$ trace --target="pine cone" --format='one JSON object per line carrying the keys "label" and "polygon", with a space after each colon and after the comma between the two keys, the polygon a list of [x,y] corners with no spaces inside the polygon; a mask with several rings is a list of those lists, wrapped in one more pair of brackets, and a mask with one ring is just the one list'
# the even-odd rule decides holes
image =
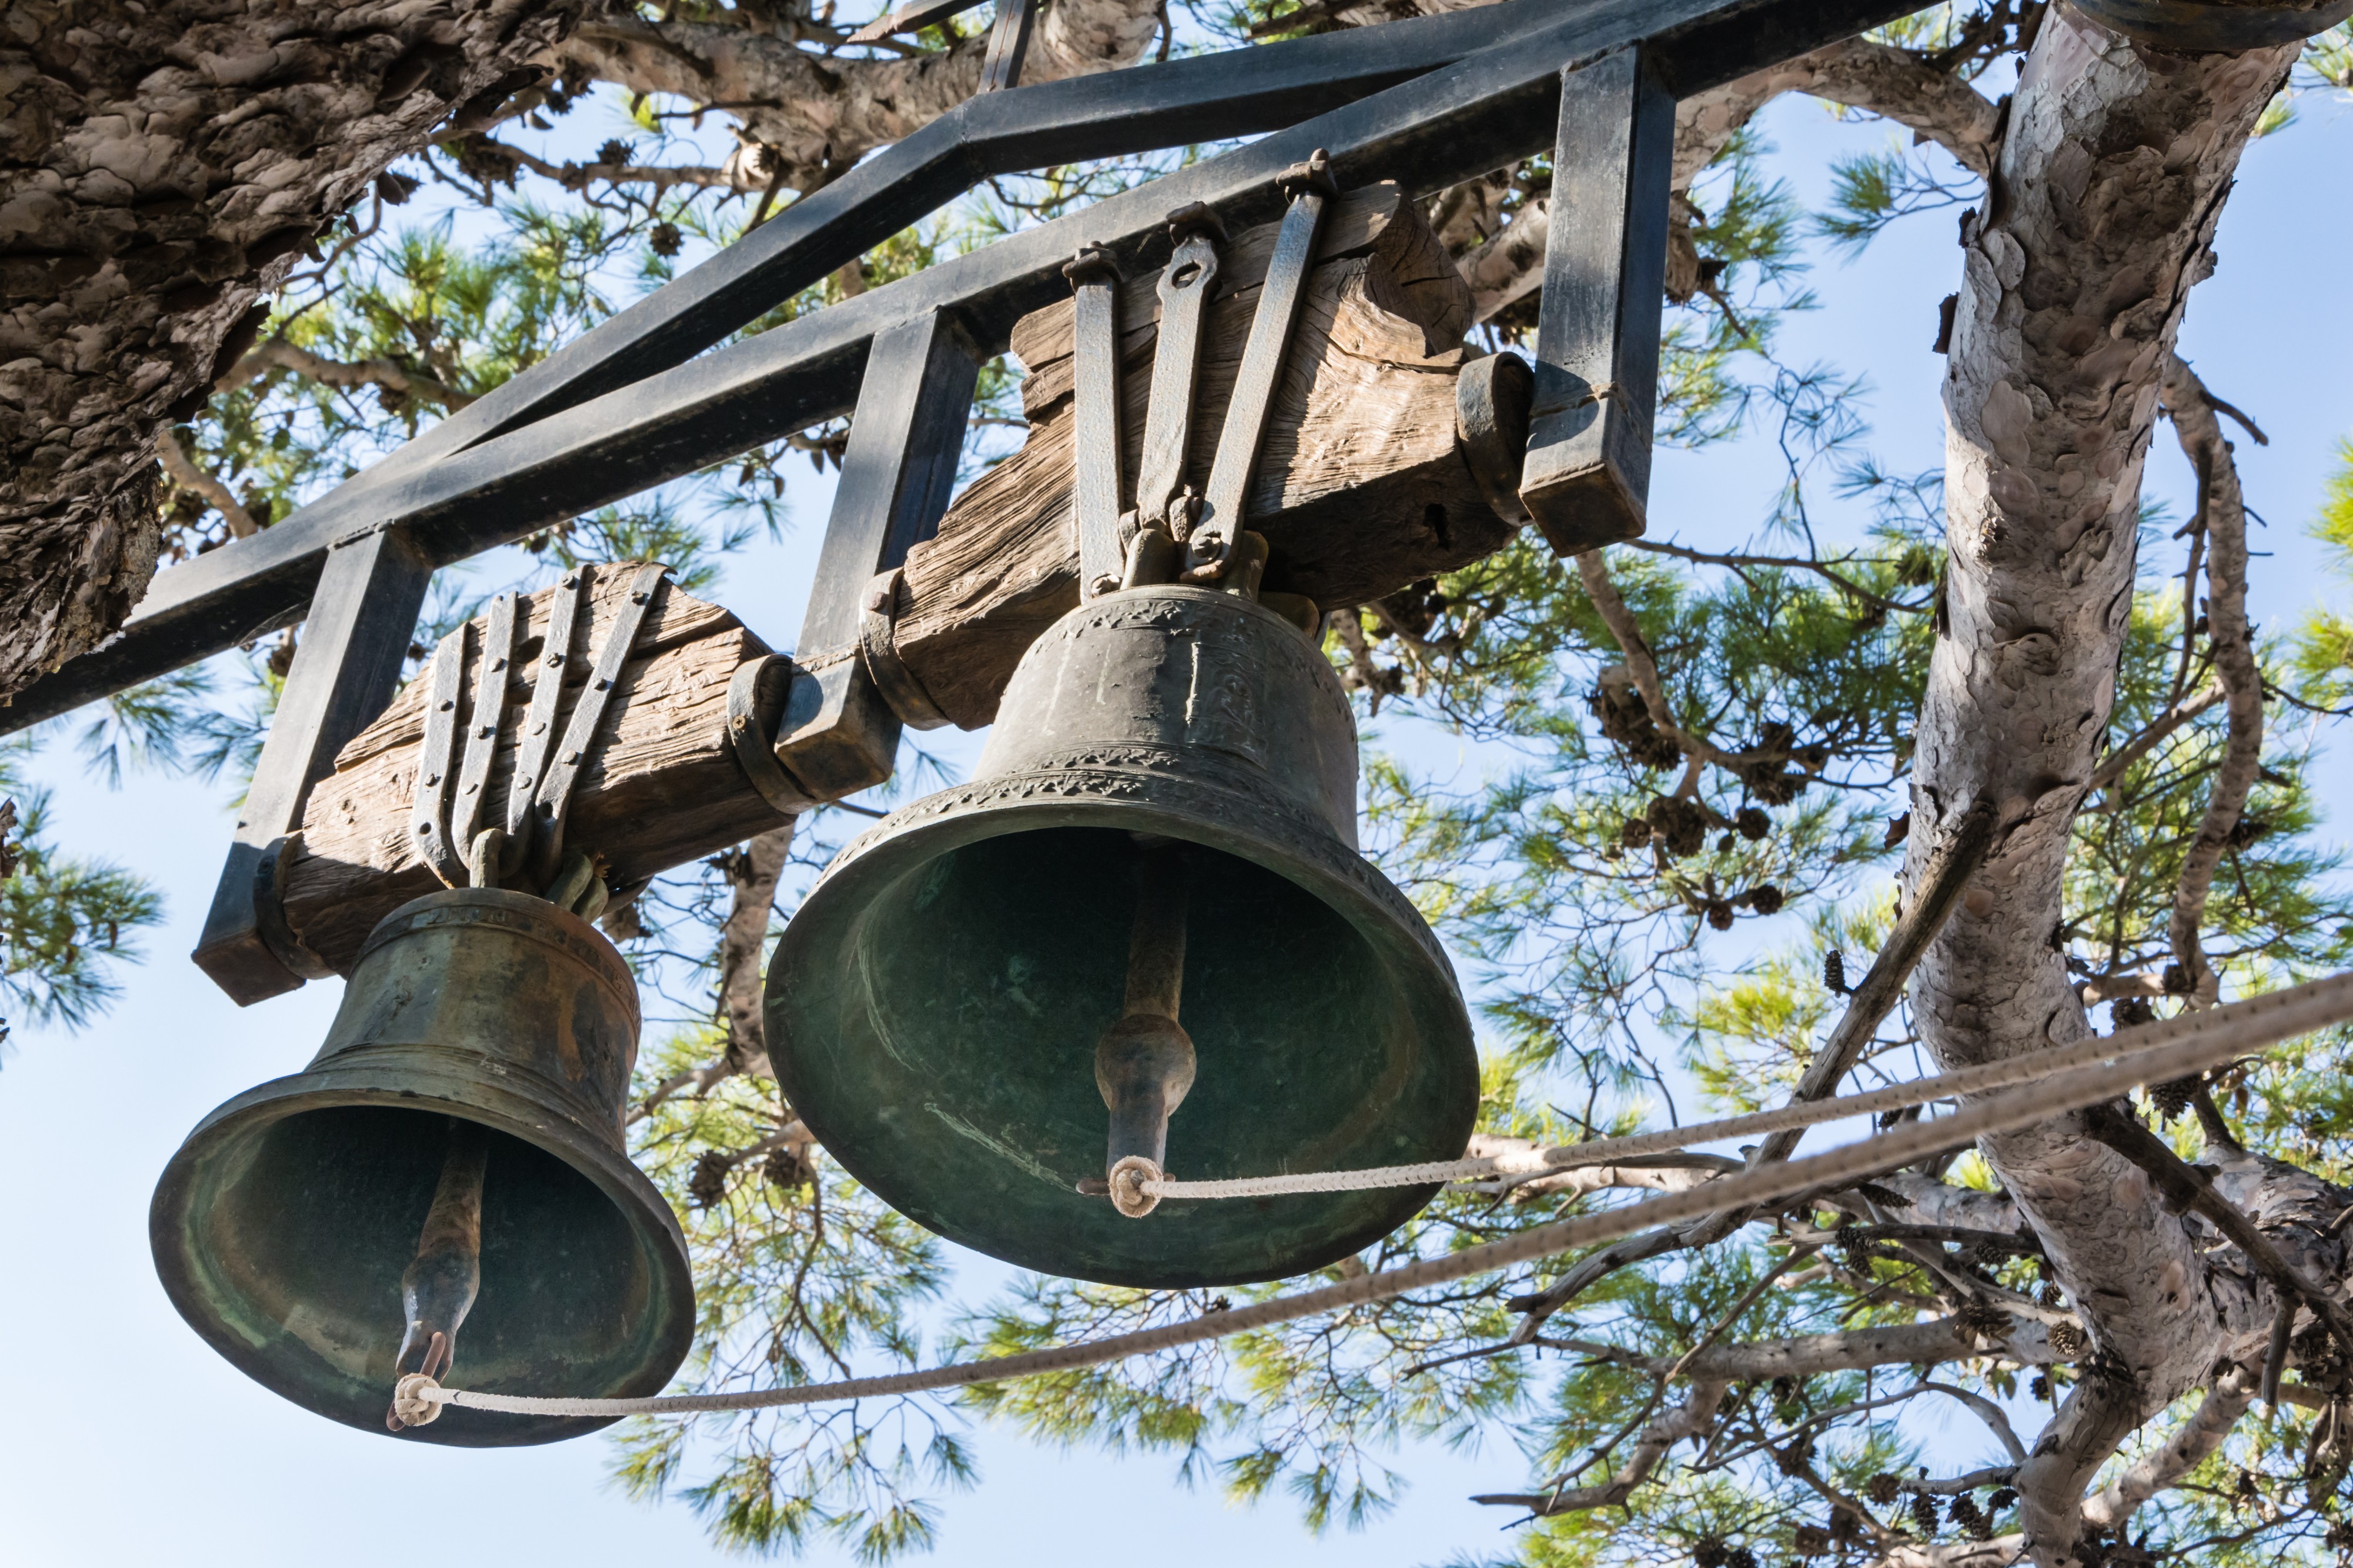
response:
{"label": "pine cone", "polygon": [[2137,996],[2117,999],[2111,1006],[2112,1026],[2118,1029],[2141,1026],[2156,1021],[2156,1013],[2147,1000]]}
{"label": "pine cone", "polygon": [[1830,1526],[1830,1534],[1833,1542],[1843,1543],[1853,1541],[1861,1534],[1862,1525],[1861,1517],[1852,1509],[1842,1506],[1833,1507]]}
{"label": "pine cone", "polygon": [[2051,1326],[2048,1337],[2053,1351],[2063,1358],[2072,1359],[2083,1353],[2089,1342],[2084,1329],[2072,1322],[2061,1322]]}
{"label": "pine cone", "polygon": [[1955,1325],[1974,1338],[1999,1340],[2007,1338],[2011,1327],[2010,1315],[1995,1302],[1977,1297],[1965,1303],[1955,1315]]}
{"label": "pine cone", "polygon": [[631,149],[629,143],[618,139],[610,139],[602,143],[596,154],[596,163],[600,165],[615,168],[625,167],[629,163]]}
{"label": "pine cone", "polygon": [[1630,848],[1640,848],[1647,846],[1651,841],[1651,826],[1646,818],[1636,816],[1627,818],[1621,826],[1620,837],[1625,847]]}
{"label": "pine cone", "polygon": [[2039,1294],[2039,1302],[2043,1307],[2055,1310],[2063,1308],[2065,1304],[2063,1292],[2056,1283],[2045,1283]]}
{"label": "pine cone", "polygon": [[1757,1561],[1753,1551],[1746,1545],[1731,1549],[1725,1556],[1724,1568],[1758,1568]]}
{"label": "pine cone", "polygon": [[1740,808],[1735,818],[1735,828],[1742,837],[1752,842],[1760,841],[1769,835],[1771,824],[1768,815],[1762,809],[1752,805]]}
{"label": "pine cone", "polygon": [[1731,930],[1735,923],[1735,912],[1731,904],[1726,900],[1715,900],[1708,902],[1704,907],[1704,917],[1708,925],[1718,931]]}
{"label": "pine cone", "polygon": [[2147,1091],[2150,1102],[2165,1121],[2173,1121],[2188,1110],[2194,1097],[2203,1082],[2202,1074],[2187,1077],[2148,1086]]}
{"label": "pine cone", "polygon": [[1883,1472],[1870,1478],[1865,1486],[1865,1495],[1873,1504],[1883,1507],[1895,1502],[1900,1491],[1900,1482],[1894,1475]]}
{"label": "pine cone", "polygon": [[1751,889],[1746,896],[1751,908],[1759,915],[1768,916],[1778,913],[1784,906],[1785,897],[1779,887],[1770,884],[1761,884]]}
{"label": "pine cone", "polygon": [[1848,993],[1843,957],[1841,950],[1831,949],[1824,955],[1822,973],[1825,986],[1834,993],[1842,995]]}
{"label": "pine cone", "polygon": [[1990,1530],[1987,1517],[1971,1496],[1965,1493],[1955,1498],[1950,1505],[1950,1516],[1953,1523],[1973,1540],[1983,1541],[1990,1535]]}
{"label": "pine cone", "polygon": [[1784,1474],[1794,1477],[1803,1473],[1810,1464],[1814,1449],[1813,1440],[1810,1435],[1800,1434],[1775,1454],[1776,1463]]}
{"label": "pine cone", "polygon": [[1793,1530],[1792,1549],[1802,1557],[1810,1558],[1827,1554],[1831,1547],[1831,1533],[1824,1526],[1812,1524],[1800,1524]]}
{"label": "pine cone", "polygon": [[793,1150],[788,1147],[775,1150],[767,1156],[763,1167],[764,1179],[779,1189],[788,1193],[811,1184],[814,1179],[814,1173],[808,1163],[797,1156]]}
{"label": "pine cone", "polygon": [[1696,1568],[1725,1568],[1727,1554],[1725,1546],[1719,1539],[1710,1535],[1699,1537],[1693,1544],[1693,1558]]}
{"label": "pine cone", "polygon": [[1936,1533],[1940,1521],[1938,1506],[1934,1497],[1925,1492],[1914,1492],[1909,1499],[1909,1509],[1915,1529],[1923,1540],[1932,1540]]}
{"label": "pine cone", "polygon": [[733,1162],[730,1156],[718,1151],[708,1151],[699,1158],[688,1182],[688,1194],[693,1207],[708,1209],[723,1200]]}
{"label": "pine cone", "polygon": [[683,237],[681,230],[673,224],[663,222],[654,226],[649,236],[649,247],[659,257],[671,258],[680,254],[683,245]]}
{"label": "pine cone", "polygon": [[1992,1238],[1982,1238],[1973,1244],[1970,1249],[1970,1257],[1979,1267],[1990,1269],[2000,1268],[2011,1255],[2011,1248],[2007,1244]]}
{"label": "pine cone", "polygon": [[1671,856],[1683,859],[1701,852],[1705,847],[1707,823],[1705,812],[1695,801],[1673,796],[1654,796],[1646,813],[1650,824],[1663,841]]}
{"label": "pine cone", "polygon": [[2030,1394],[2032,1398],[2040,1402],[2048,1402],[2052,1395],[2052,1382],[2046,1374],[2038,1373],[2031,1380]]}
{"label": "pine cone", "polygon": [[1994,1490],[1989,1499],[1989,1506],[1992,1512],[1998,1514],[2014,1507],[2018,1500],[2018,1493],[2008,1486]]}

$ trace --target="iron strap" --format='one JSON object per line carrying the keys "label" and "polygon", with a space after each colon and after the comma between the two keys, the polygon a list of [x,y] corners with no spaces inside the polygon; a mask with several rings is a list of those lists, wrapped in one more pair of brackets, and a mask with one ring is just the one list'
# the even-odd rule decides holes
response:
{"label": "iron strap", "polygon": [[533,835],[528,861],[533,879],[544,887],[552,880],[559,868],[564,830],[573,790],[596,744],[596,733],[621,671],[631,652],[653,597],[670,568],[655,563],[639,567],[597,650],[589,678],[533,801]]}
{"label": "iron strap", "polygon": [[861,609],[859,649],[864,667],[893,713],[908,727],[922,730],[943,728],[952,722],[904,662],[895,646],[895,625],[904,598],[902,568],[894,566],[876,575],[871,582]]}
{"label": "iron strap", "polygon": [[1219,247],[1226,237],[1222,225],[1208,206],[1196,202],[1169,214],[1168,223],[1175,249],[1156,285],[1161,311],[1136,494],[1138,521],[1179,532],[1172,524],[1184,488],[1205,312],[1220,269]]}
{"label": "iron strap", "polygon": [[1198,581],[1220,575],[1243,529],[1245,496],[1284,367],[1289,344],[1305,293],[1324,206],[1336,189],[1326,153],[1319,148],[1305,163],[1291,167],[1281,181],[1291,200],[1278,233],[1213,460],[1204,514],[1188,536],[1186,577]]}
{"label": "iron strap", "polygon": [[[509,857],[519,857],[528,845],[533,823],[533,803],[555,737],[554,724],[560,710],[564,678],[580,605],[586,593],[586,572],[575,571],[563,579],[551,597],[538,670],[520,740],[515,767],[509,787],[505,821]],[[512,861],[505,869],[517,868]]]}
{"label": "iron strap", "polygon": [[988,37],[977,93],[984,94],[1013,88],[1018,84],[1033,29],[1038,0],[996,0],[996,16]]}
{"label": "iron strap", "polygon": [[726,742],[752,788],[781,814],[792,816],[813,809],[818,803],[794,781],[775,754],[774,736],[796,670],[792,659],[782,656],[767,655],[744,660],[731,678],[727,701]]}
{"label": "iron strap", "polygon": [[1085,247],[1063,270],[1073,285],[1073,374],[1075,468],[1072,502],[1082,599],[1090,599],[1118,587],[1123,553],[1120,537],[1121,463],[1121,369],[1119,361],[1117,271],[1110,253],[1101,247]]}
{"label": "iron strap", "polygon": [[490,773],[502,724],[515,637],[517,597],[511,591],[492,597],[486,618],[462,766],[459,773],[456,797],[451,801],[450,843],[453,853],[470,861],[470,847],[484,814]]}
{"label": "iron strap", "polygon": [[441,638],[431,658],[430,684],[412,808],[411,838],[417,854],[446,886],[455,888],[467,884],[463,859],[452,847],[445,824],[455,749],[458,703],[462,694],[464,652],[469,626],[463,625]]}

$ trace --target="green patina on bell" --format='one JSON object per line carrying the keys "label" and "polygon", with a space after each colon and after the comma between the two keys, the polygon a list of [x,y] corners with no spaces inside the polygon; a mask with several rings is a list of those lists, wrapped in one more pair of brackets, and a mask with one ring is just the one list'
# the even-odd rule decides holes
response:
{"label": "green patina on bell", "polygon": [[1177,1179],[1217,1179],[1461,1158],[1473,1124],[1479,1076],[1470,1025],[1449,963],[1415,909],[1356,849],[1356,741],[1348,701],[1329,665],[1292,623],[1239,594],[1166,585],[1108,594],[1064,617],[1030,648],[1011,680],[974,779],[895,813],[841,852],[788,926],[766,979],[768,1051],[791,1104],[833,1155],[888,1202],[944,1237],[1025,1267],[1104,1282],[1168,1288],[1269,1280],[1331,1263],[1386,1234],[1426,1205],[1434,1186],[1228,1202],[1168,1200],[1142,1218],[1126,1217],[1103,1193],[1107,1156],[1147,1158]]}
{"label": "green patina on bell", "polygon": [[[431,1266],[480,1275],[438,1288],[456,1289],[453,1384],[512,1394],[625,1397],[659,1394],[684,1358],[694,1324],[691,1282],[682,1235],[669,1205],[627,1158],[621,1123],[640,1023],[634,981],[617,952],[589,924],[538,898],[494,889],[459,889],[422,897],[385,917],[363,949],[327,1042],[307,1069],[240,1094],[205,1118],[169,1163],[151,1205],[151,1241],[165,1290],[190,1325],[237,1367],[299,1405],[381,1433],[407,1325],[403,1305],[436,1289]],[[536,1445],[596,1429],[607,1420],[512,1416],[448,1407],[440,1419],[402,1436],[458,1446]]]}

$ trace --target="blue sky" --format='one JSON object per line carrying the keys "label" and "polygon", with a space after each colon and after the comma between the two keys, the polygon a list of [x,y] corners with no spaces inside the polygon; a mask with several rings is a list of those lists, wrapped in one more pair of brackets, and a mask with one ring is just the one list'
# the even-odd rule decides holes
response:
{"label": "blue sky", "polygon": [[[631,1504],[604,1484],[609,1451],[597,1438],[530,1451],[471,1452],[394,1444],[313,1419],[260,1390],[212,1356],[174,1316],[152,1277],[143,1217],[153,1178],[187,1128],[219,1100],[305,1061],[325,1029],[340,988],[332,983],[240,1013],[185,962],[229,830],[227,790],[134,775],[119,794],[79,779],[62,752],[43,760],[66,846],[135,867],[166,890],[169,917],[120,1006],[83,1035],[20,1026],[0,1078],[0,1173],[8,1245],[0,1320],[13,1418],[0,1427],[0,1514],[11,1564],[392,1564],[442,1549],[467,1559],[599,1564],[716,1558],[687,1509]],[[2249,500],[2264,516],[2251,597],[2258,623],[2276,630],[2325,596],[2341,605],[2348,592],[2306,534],[2338,441],[2353,432],[2353,382],[2343,374],[2330,262],[2353,251],[2343,171],[2353,159],[2353,110],[2316,98],[2295,127],[2252,148],[2221,226],[2220,272],[2195,295],[2182,346],[2212,387],[2263,422],[2273,444],[2238,443]],[[1413,1447],[1393,1460],[1413,1484],[1396,1510],[1363,1534],[1310,1538],[1285,1500],[1236,1510],[1211,1491],[1180,1489],[1166,1461],[1043,1450],[1001,1430],[973,1429],[983,1487],[942,1500],[939,1561],[961,1564],[1091,1561],[1109,1550],[1135,1568],[1215,1561],[1388,1568],[1502,1550],[1507,1514],[1468,1503],[1471,1491],[1515,1489],[1525,1478],[1507,1441],[1477,1457]],[[1784,330],[1785,359],[1827,359],[1869,375],[1874,447],[1895,469],[1932,466],[1943,451],[1933,337],[1937,302],[1958,276],[1948,213],[1903,224],[1852,265],[1823,259],[1812,279],[1823,308]],[[1696,454],[1662,453],[1653,489],[1653,535],[1721,548],[1746,539],[1768,508],[1779,465],[1768,441],[1753,437]],[[797,468],[792,532],[735,563],[718,595],[778,647],[790,647],[829,486]],[[1884,144],[1885,126],[1838,123],[1816,105],[1787,100],[1765,117],[1779,172],[1810,201],[1821,196],[1830,155]],[[1475,772],[1482,761],[1440,732],[1384,721],[1379,739],[1430,767]],[[2168,430],[2160,430],[2149,488],[2186,516],[2191,480]],[[849,1553],[821,1543],[805,1561],[843,1564]],[[997,1267],[975,1260],[976,1285]]]}

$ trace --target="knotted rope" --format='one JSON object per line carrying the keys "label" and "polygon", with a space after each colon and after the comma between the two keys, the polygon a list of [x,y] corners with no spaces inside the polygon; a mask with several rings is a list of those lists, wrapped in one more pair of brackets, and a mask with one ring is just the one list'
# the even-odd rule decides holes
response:
{"label": "knotted rope", "polygon": [[[593,1418],[734,1412],[948,1389],[1071,1370],[1227,1337],[1373,1302],[1663,1226],[1846,1185],[1985,1137],[2037,1125],[2061,1113],[2115,1098],[2143,1083],[2181,1078],[2353,1017],[2353,974],[2346,974],[2005,1063],[1803,1107],[1637,1138],[1605,1141],[1616,1159],[1728,1134],[1709,1130],[1737,1126],[1762,1131],[1765,1121],[1806,1110],[1804,1125],[1959,1093],[1995,1080],[2012,1087],[1936,1121],[1915,1122],[1805,1159],[1758,1167],[1677,1193],[1532,1229],[1514,1237],[1330,1285],[1157,1328],[1043,1350],[883,1376],[734,1394],[624,1399],[521,1397],[448,1389],[416,1374],[396,1384],[396,1412],[402,1414],[450,1405],[503,1413]],[[1582,1164],[1603,1142],[1576,1146]]]}

